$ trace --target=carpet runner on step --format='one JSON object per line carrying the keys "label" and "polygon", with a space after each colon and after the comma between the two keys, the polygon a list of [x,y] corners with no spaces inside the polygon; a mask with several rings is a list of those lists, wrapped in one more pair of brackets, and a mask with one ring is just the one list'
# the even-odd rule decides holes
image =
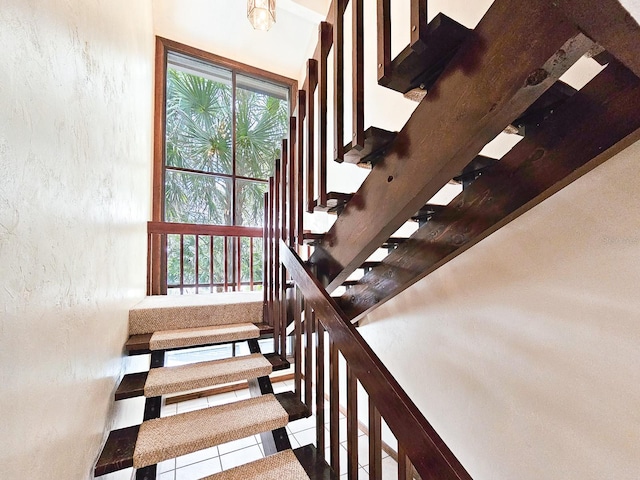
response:
{"label": "carpet runner on step", "polygon": [[133,457],[133,467],[140,468],[200,450],[268,431],[283,427],[288,423],[288,415],[274,395],[270,394],[237,402],[184,413],[168,417],[149,420],[141,423]]}

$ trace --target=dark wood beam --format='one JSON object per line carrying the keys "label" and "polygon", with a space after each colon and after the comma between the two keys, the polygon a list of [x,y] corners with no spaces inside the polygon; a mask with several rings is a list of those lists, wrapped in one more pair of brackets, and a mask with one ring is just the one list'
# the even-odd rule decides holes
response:
{"label": "dark wood beam", "polygon": [[523,3],[515,0],[497,0],[452,60],[425,99],[421,102],[384,157],[376,166],[330,230],[331,245],[325,243],[315,251],[311,258],[328,290],[332,291],[444,185],[463,169],[489,142],[542,95],[574,62],[592,46],[592,42],[579,32],[546,1],[538,0]]}
{"label": "dark wood beam", "polygon": [[640,26],[618,0],[557,0],[552,3],[584,32],[588,36],[603,47],[638,76],[640,76],[640,63],[639,46]]}
{"label": "dark wood beam", "polygon": [[551,114],[547,120],[535,129],[498,162],[486,170],[484,174],[405,242],[387,256],[382,263],[367,274],[340,299],[341,306],[350,318],[359,317],[411,285],[545,199],[616,153],[640,136],[640,80],[619,63],[610,63],[608,67],[580,91]]}

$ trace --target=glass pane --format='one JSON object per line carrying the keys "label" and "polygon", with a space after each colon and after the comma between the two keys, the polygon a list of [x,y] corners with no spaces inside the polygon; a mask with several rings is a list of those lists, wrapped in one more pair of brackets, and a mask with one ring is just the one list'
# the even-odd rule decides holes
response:
{"label": "glass pane", "polygon": [[236,224],[246,226],[262,226],[264,217],[264,194],[268,189],[268,184],[264,182],[260,182],[240,179],[236,181]]}
{"label": "glass pane", "polygon": [[288,135],[288,126],[289,110],[287,92],[286,88],[245,76],[237,75],[236,106],[236,134],[237,150],[236,154],[237,170],[237,175],[254,178],[267,179],[273,172],[274,160],[279,156],[283,138]]}
{"label": "glass pane", "polygon": [[170,54],[167,73],[166,152],[166,165],[209,172],[232,174],[232,99],[231,72],[202,62],[175,54]]}
{"label": "glass pane", "polygon": [[165,220],[169,222],[195,223],[204,224],[231,225],[231,211],[232,183],[229,178],[167,170],[165,181]]}

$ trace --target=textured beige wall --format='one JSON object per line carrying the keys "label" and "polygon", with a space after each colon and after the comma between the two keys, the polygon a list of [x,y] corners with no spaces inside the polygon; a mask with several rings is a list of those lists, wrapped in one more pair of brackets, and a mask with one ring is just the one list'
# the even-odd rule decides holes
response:
{"label": "textured beige wall", "polygon": [[151,1],[5,0],[0,8],[0,113],[0,465],[0,479],[87,479],[110,421],[111,394],[122,367],[122,346],[126,338],[128,307],[144,295],[146,272],[146,246],[145,223],[149,216],[152,117],[153,45]]}
{"label": "textured beige wall", "polygon": [[476,480],[603,480],[638,480],[640,473],[640,254],[640,192],[637,183],[640,141],[464,253],[369,315],[360,331]]}

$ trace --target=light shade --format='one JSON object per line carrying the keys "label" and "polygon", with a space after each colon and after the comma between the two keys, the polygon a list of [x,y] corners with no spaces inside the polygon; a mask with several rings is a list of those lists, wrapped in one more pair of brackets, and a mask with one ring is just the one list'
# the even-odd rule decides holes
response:
{"label": "light shade", "polygon": [[247,16],[254,29],[266,31],[270,29],[273,24],[276,20],[275,4],[275,0],[248,0],[247,7]]}

